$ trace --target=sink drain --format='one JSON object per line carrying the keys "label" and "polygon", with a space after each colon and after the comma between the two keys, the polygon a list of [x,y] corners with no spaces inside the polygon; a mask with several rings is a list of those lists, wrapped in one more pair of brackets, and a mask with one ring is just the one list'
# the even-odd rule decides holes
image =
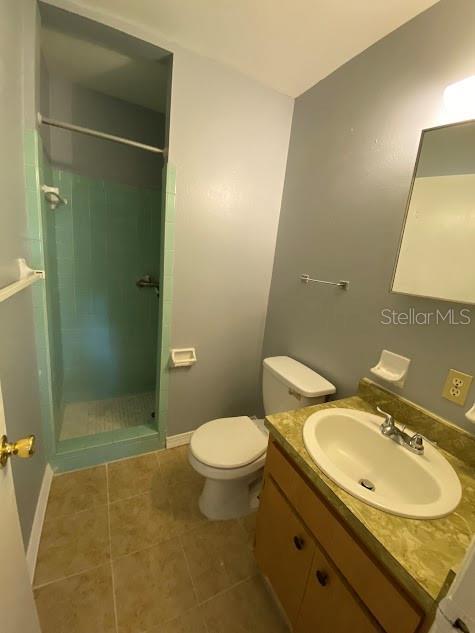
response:
{"label": "sink drain", "polygon": [[362,478],[362,479],[359,480],[359,484],[363,487],[368,490],[373,491],[375,490],[375,486],[370,480]]}

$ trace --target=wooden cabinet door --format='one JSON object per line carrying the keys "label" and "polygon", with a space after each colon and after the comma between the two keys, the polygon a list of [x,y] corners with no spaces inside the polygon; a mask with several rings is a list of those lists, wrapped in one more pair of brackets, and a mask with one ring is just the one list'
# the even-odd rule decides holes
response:
{"label": "wooden cabinet door", "polygon": [[266,478],[261,497],[261,502],[257,518],[256,535],[256,559],[263,573],[267,576],[285,611],[292,625],[295,625],[303,597],[314,552],[314,541],[281,492],[270,478]]}
{"label": "wooden cabinet door", "polygon": [[319,547],[315,544],[315,552],[304,598],[300,610],[295,633],[381,633],[382,630],[355,596]]}

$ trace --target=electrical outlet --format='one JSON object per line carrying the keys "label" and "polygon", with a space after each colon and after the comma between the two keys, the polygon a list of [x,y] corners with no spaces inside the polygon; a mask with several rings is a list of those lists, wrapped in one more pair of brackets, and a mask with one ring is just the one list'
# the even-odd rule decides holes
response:
{"label": "electrical outlet", "polygon": [[453,369],[450,369],[443,389],[442,396],[447,399],[461,406],[465,404],[473,378],[473,376],[458,371]]}

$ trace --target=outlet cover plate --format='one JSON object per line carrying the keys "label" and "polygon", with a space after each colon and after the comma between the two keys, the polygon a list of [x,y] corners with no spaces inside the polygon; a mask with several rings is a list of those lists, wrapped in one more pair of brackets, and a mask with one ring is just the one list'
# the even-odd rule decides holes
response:
{"label": "outlet cover plate", "polygon": [[442,396],[448,400],[462,407],[465,403],[473,380],[473,376],[453,369],[450,369],[443,389]]}

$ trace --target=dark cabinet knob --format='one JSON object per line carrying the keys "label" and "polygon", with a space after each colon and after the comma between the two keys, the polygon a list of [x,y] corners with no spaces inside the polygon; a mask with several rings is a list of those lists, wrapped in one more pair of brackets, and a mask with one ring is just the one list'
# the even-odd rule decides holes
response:
{"label": "dark cabinet knob", "polygon": [[326,586],[328,583],[328,575],[325,571],[317,570],[316,575],[316,577],[319,583],[322,587]]}
{"label": "dark cabinet knob", "polygon": [[462,632],[463,633],[470,633],[470,631],[468,627],[465,623],[464,621],[459,618],[457,618],[453,624],[453,628],[458,630]]}
{"label": "dark cabinet knob", "polygon": [[298,536],[294,536],[293,541],[294,544],[297,550],[302,550],[304,547],[305,543],[303,538]]}

